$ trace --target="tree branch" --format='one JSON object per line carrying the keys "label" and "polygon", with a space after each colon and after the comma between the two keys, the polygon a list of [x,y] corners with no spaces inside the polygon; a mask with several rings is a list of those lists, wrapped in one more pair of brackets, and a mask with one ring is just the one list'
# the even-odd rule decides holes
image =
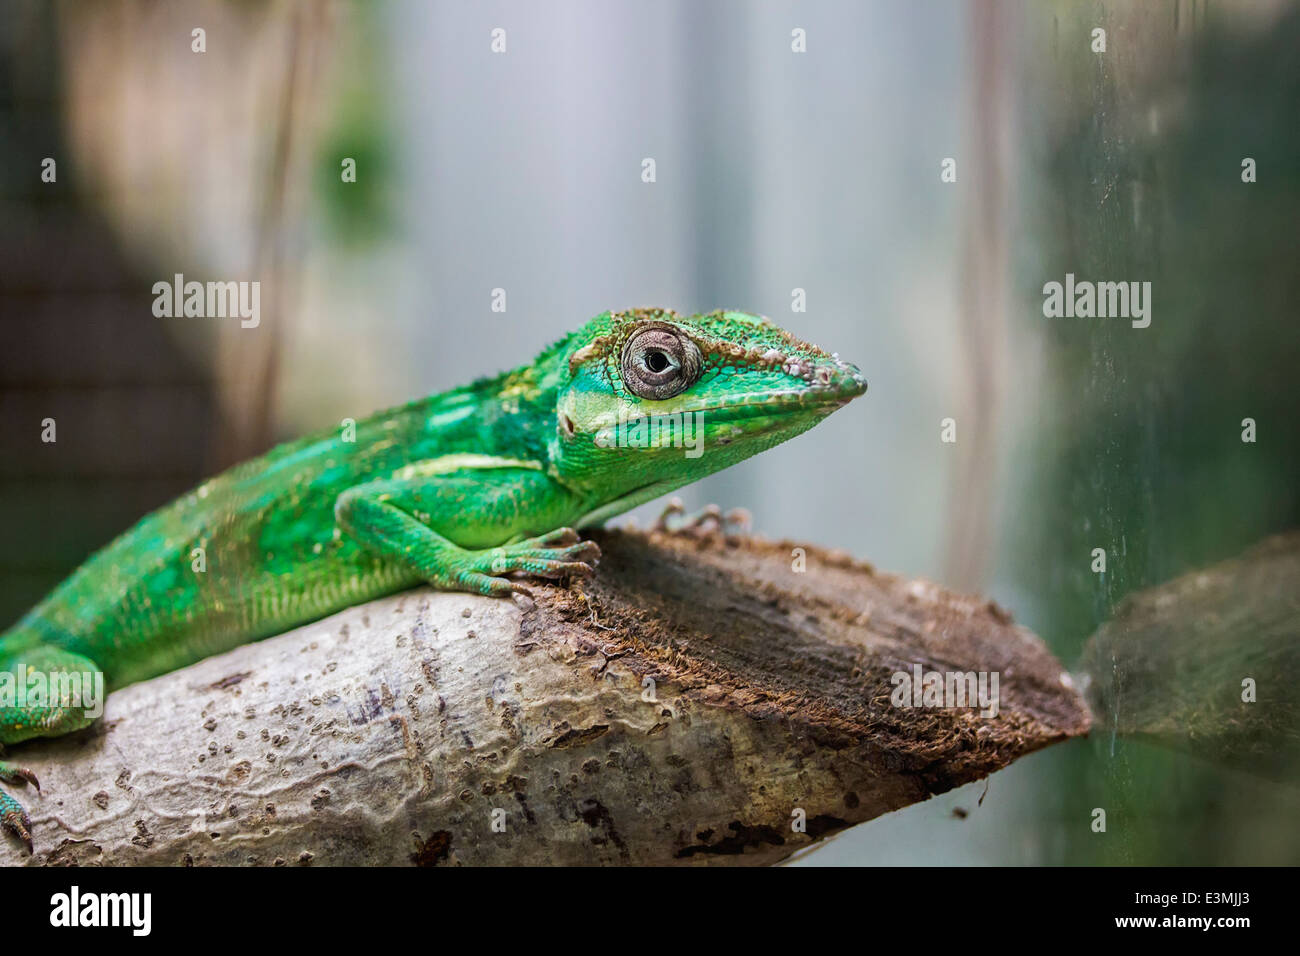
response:
{"label": "tree branch", "polygon": [[[20,794],[35,822],[36,863],[303,864],[772,863],[833,832],[988,775],[1029,751],[1088,731],[1088,710],[1042,642],[989,602],[873,571],[869,566],[806,545],[806,572],[792,571],[794,545],[751,539],[609,531],[597,536],[605,554],[597,575],[570,588],[536,587],[536,602],[498,600],[419,589],[378,601],[111,694],[103,721],[79,735],[25,746],[17,756],[40,774],[45,795]],[[917,664],[926,670],[999,672],[1000,710],[990,719],[971,708],[903,708],[891,704],[892,676]]]}

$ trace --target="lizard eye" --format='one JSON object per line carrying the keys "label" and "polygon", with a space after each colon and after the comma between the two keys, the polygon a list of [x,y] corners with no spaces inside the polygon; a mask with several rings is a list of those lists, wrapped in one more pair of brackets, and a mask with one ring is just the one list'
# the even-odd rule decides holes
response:
{"label": "lizard eye", "polygon": [[644,399],[661,400],[673,397],[684,391],[698,379],[701,370],[702,360],[698,346],[669,326],[655,325],[646,328],[634,334],[625,345],[621,360],[623,381],[633,394]]}

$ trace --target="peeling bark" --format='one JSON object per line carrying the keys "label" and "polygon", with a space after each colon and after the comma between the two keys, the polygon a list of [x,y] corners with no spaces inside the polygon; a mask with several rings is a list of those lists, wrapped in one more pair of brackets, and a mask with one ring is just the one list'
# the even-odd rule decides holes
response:
{"label": "peeling bark", "polygon": [[[992,603],[890,575],[806,545],[806,573],[792,571],[792,545],[753,538],[609,531],[596,535],[605,553],[597,576],[568,588],[537,586],[535,604],[414,589],[113,693],[100,724],[74,736],[22,746],[16,755],[39,774],[46,793],[18,793],[33,817],[37,864],[674,864],[775,862],[824,836],[985,776],[1030,751],[1088,731],[1088,709],[1043,644]],[[1001,711],[992,719],[967,710],[893,707],[891,675],[915,665],[938,671],[998,671]],[[23,858],[13,842],[3,848],[11,864]]]}

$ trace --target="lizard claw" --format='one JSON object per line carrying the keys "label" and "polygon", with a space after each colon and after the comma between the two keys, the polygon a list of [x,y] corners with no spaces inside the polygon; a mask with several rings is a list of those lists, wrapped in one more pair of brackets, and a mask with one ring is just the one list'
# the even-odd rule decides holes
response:
{"label": "lizard claw", "polygon": [[651,532],[674,533],[670,525],[670,518],[685,514],[685,508],[682,500],[675,496],[668,501],[663,510],[651,527]]}
{"label": "lizard claw", "polygon": [[576,530],[569,527],[560,527],[527,543],[540,547],[566,547],[578,543],[580,538]]}
{"label": "lizard claw", "polygon": [[506,580],[502,576],[513,572],[545,579],[569,578],[594,574],[594,564],[600,557],[600,549],[595,542],[581,540],[571,528],[561,528],[546,535],[509,545],[485,550],[478,553],[470,567],[473,582],[485,589],[481,593],[505,597],[513,592],[533,596],[523,584]]}
{"label": "lizard claw", "polygon": [[41,789],[37,776],[28,768],[12,764],[6,761],[0,761],[0,781],[12,784],[23,782],[31,783],[39,793]]}
{"label": "lizard claw", "polygon": [[728,510],[723,517],[724,527],[733,527],[738,535],[748,535],[752,529],[753,517],[749,510],[742,507],[738,507]]}
{"label": "lizard claw", "polygon": [[34,852],[34,848],[31,833],[31,821],[25,810],[14,800],[6,794],[0,792],[0,827],[16,836],[22,841],[31,856]]}
{"label": "lizard claw", "polygon": [[731,509],[724,514],[717,505],[709,505],[693,514],[687,514],[680,498],[673,498],[668,503],[658,519],[652,527],[652,531],[670,534],[686,534],[701,537],[715,531],[721,531],[724,535],[747,534],[752,526],[752,516],[748,510],[741,508]]}

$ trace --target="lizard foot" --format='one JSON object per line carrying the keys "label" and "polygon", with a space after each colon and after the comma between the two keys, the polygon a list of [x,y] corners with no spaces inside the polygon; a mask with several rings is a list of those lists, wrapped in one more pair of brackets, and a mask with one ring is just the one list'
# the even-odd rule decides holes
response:
{"label": "lizard foot", "polygon": [[[591,575],[594,571],[594,563],[600,556],[599,547],[593,542],[579,542],[557,547],[539,546],[543,539],[534,539],[513,545],[492,549],[477,561],[474,570],[499,574],[519,572],[542,578],[554,578]],[[566,537],[552,540],[567,541]]]}
{"label": "lizard foot", "polygon": [[670,500],[653,526],[652,531],[670,534],[685,534],[702,537],[719,530],[726,536],[747,534],[752,526],[752,516],[746,509],[737,508],[724,512],[716,505],[709,505],[692,514],[687,514],[682,501],[675,497]]}
{"label": "lizard foot", "polygon": [[0,825],[5,830],[15,835],[22,841],[30,855],[34,852],[31,831],[32,824],[28,815],[20,804],[6,793],[0,790]]}
{"label": "lizard foot", "polygon": [[507,596],[515,592],[531,597],[531,592],[520,582],[503,579],[500,575],[519,573],[539,578],[552,579],[588,576],[594,573],[594,565],[600,556],[600,549],[593,541],[581,541],[572,528],[561,528],[547,534],[512,544],[476,552],[458,582],[463,588],[492,596]]}

